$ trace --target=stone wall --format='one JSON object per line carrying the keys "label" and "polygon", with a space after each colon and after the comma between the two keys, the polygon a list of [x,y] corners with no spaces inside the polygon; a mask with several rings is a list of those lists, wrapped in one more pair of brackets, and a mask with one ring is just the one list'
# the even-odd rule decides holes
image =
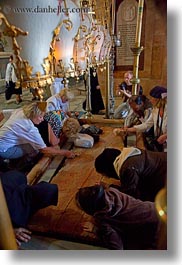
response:
{"label": "stone wall", "polygon": [[[140,81],[146,95],[147,95],[152,87],[156,85],[159,85],[167,87],[167,13],[166,9],[167,1],[165,0],[157,1],[159,0],[146,0],[144,8],[145,16],[145,25],[141,27],[145,29],[144,36],[144,44],[142,43],[144,47],[144,66],[143,70],[139,70],[139,75]],[[118,85],[123,79],[123,75],[126,70],[114,70],[114,89],[116,89]],[[105,74],[99,72],[99,78],[103,94],[105,94],[104,87],[105,89]]]}

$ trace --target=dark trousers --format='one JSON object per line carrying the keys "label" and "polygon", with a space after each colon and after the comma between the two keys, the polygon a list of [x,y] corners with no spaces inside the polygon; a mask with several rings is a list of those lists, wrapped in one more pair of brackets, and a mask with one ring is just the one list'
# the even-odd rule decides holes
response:
{"label": "dark trousers", "polygon": [[8,82],[10,83],[6,83],[5,97],[7,101],[8,100],[12,98],[10,97],[14,94],[18,95],[22,94],[22,89],[21,87],[17,88],[15,88],[16,83],[15,83],[11,81]]}

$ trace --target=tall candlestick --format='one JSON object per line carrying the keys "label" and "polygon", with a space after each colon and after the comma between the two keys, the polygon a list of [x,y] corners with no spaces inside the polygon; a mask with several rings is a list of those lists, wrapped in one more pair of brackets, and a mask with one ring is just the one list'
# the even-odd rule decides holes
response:
{"label": "tall candlestick", "polygon": [[137,87],[140,82],[140,80],[138,77],[139,62],[139,58],[140,54],[143,49],[143,47],[140,47],[141,36],[142,22],[143,12],[144,0],[139,0],[138,6],[137,21],[136,31],[135,46],[134,48],[131,48],[133,53],[134,53],[134,57],[133,72],[133,79],[131,80],[132,84],[132,93],[133,95],[137,95]]}
{"label": "tall candlestick", "polygon": [[114,35],[115,27],[115,0],[112,0],[112,19],[111,24],[112,22],[111,27],[111,34]]}
{"label": "tall candlestick", "polygon": [[134,47],[140,47],[141,35],[142,22],[143,12],[144,0],[139,0],[138,7],[138,14],[137,19],[136,34],[135,42],[136,46]]}

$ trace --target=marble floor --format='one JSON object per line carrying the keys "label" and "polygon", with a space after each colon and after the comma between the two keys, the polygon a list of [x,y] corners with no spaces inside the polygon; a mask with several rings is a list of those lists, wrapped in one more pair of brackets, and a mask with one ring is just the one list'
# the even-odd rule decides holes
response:
{"label": "marble floor", "polygon": [[[0,110],[7,109],[16,109],[21,107],[32,102],[32,94],[29,89],[24,89],[22,95],[22,102],[19,104],[16,103],[16,98],[13,94],[10,100],[6,100],[5,98],[5,94],[4,93],[5,89],[4,87],[0,87]],[[69,87],[72,92],[73,92],[74,96],[74,97],[70,102],[70,110],[73,111],[83,111],[82,106],[82,104],[86,97],[86,92],[83,85],[81,84],[82,85],[71,86]],[[46,90],[45,89],[43,97],[44,96],[43,100],[45,100],[49,97],[51,96],[50,90]],[[121,100],[121,98],[119,97],[115,97],[115,108],[120,104]],[[105,103],[105,91],[102,91],[102,95],[104,103]]]}
{"label": "marble floor", "polygon": [[[16,103],[16,99],[15,95],[12,95],[11,99],[6,101],[4,91],[5,91],[3,87],[1,87],[0,90],[0,110],[7,109],[16,109],[21,107],[32,102],[32,93],[28,90],[30,89],[23,90],[22,96],[22,102],[19,104]],[[70,88],[71,90],[74,94],[74,99],[70,101],[70,110],[73,111],[81,111],[82,109],[82,103],[85,99],[86,95],[85,91],[80,91],[76,88]],[[50,91],[45,91],[43,100],[45,100],[49,97],[51,96]]]}

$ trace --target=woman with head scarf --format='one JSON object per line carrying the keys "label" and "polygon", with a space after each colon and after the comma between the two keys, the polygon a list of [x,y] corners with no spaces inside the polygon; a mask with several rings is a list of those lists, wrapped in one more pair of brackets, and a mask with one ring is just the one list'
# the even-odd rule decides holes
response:
{"label": "woman with head scarf", "polygon": [[141,200],[145,200],[154,201],[157,193],[166,185],[167,171],[167,152],[154,152],[146,150],[141,150],[137,148],[133,147],[129,147],[122,150],[111,148],[106,148],[95,160],[95,168],[97,172],[108,177],[113,178],[119,179],[121,184],[120,189],[121,191]]}
{"label": "woman with head scarf", "polygon": [[157,215],[154,203],[147,201],[143,202],[119,191],[119,190],[112,187],[105,187],[102,185],[97,185],[93,186],[80,188],[76,195],[76,200],[78,207],[82,209],[86,213],[93,216],[93,222],[88,222],[83,224],[83,229],[89,232],[95,232],[101,240],[101,244],[108,249],[117,250],[149,250],[157,248],[157,237],[160,226],[160,221]]}

